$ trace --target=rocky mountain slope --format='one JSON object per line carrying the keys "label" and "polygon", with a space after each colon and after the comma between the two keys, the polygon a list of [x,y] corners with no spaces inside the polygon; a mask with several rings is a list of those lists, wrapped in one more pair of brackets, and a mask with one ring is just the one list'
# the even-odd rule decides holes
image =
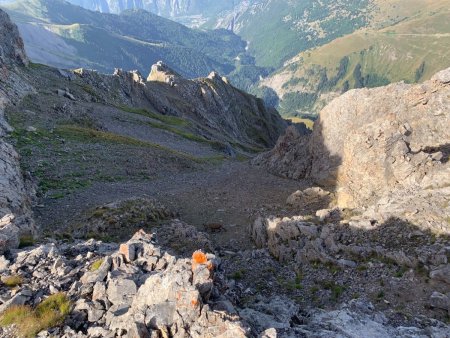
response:
{"label": "rocky mountain slope", "polygon": [[[379,86],[403,80],[411,84],[426,80],[439,70],[450,66],[447,54],[449,31],[447,19],[450,0],[442,0],[430,2],[397,0],[343,1],[270,1],[264,0],[212,2],[208,1],[161,1],[142,2],[84,1],[75,3],[85,8],[105,12],[122,13],[118,16],[96,13],[56,0],[20,0],[3,2],[22,33],[28,54],[33,61],[60,67],[87,67],[110,73],[116,66],[126,69],[137,69],[142,73],[159,60],[163,60],[185,77],[205,76],[213,69],[227,76],[235,86],[263,98],[286,116],[316,115],[327,103],[348,89]],[[191,26],[202,27],[200,32],[143,11],[142,8]]]}
{"label": "rocky mountain slope", "polygon": [[421,82],[429,79],[438,71],[450,66],[450,60],[447,52],[450,41],[450,28],[448,21],[450,2],[446,0],[433,2],[413,1],[374,1],[367,27],[318,47],[304,51],[285,63],[283,67],[261,82],[262,85],[273,89],[282,100],[280,110],[284,113],[317,114],[326,104],[346,90],[355,88],[380,86],[404,80],[409,83]]}
{"label": "rocky mountain slope", "polygon": [[32,61],[60,67],[71,68],[85,67],[111,73],[116,67],[127,69],[136,69],[142,72],[147,72],[151,65],[161,59],[172,65],[178,73],[190,78],[207,75],[212,69],[226,75],[234,69],[234,58],[240,53],[244,52],[245,44],[239,37],[226,30],[201,31],[192,29],[142,10],[131,10],[118,15],[111,15],[92,12],[60,0],[23,0],[4,5],[18,27],[25,42],[25,48]]}
{"label": "rocky mountain slope", "polygon": [[[299,52],[328,42],[342,35],[350,33],[366,24],[369,13],[368,8],[371,2],[367,1],[318,1],[314,0],[302,1],[250,1],[233,19],[233,30],[249,42],[249,51],[257,59],[257,65],[262,66],[276,68],[280,67],[284,61],[294,56]],[[230,25],[225,22],[221,25]]]}
{"label": "rocky mountain slope", "polygon": [[[4,112],[11,127],[1,136],[0,151],[6,180],[1,179],[0,217],[1,246],[0,265],[0,335],[4,337],[50,336],[61,337],[360,337],[449,337],[449,301],[448,147],[449,69],[439,73],[422,86],[399,84],[374,90],[350,91],[325,109],[311,136],[303,136],[293,127],[278,142],[274,150],[257,158],[262,167],[250,167],[243,159],[273,144],[285,125],[275,110],[266,109],[261,101],[235,88],[215,72],[206,78],[186,80],[161,62],[154,65],[145,81],[137,72],[116,71],[112,76],[82,69],[71,71],[28,63],[18,31],[6,14],[0,11],[0,25],[2,74],[0,85]],[[40,228],[34,238],[30,204]],[[267,173],[267,168],[298,180],[284,179]]]}
{"label": "rocky mountain slope", "polygon": [[[9,119],[15,128],[10,139],[22,153],[21,165],[37,180],[38,192],[61,197],[74,189],[84,188],[95,176],[101,181],[121,180],[127,176],[130,180],[144,179],[165,171],[179,170],[185,166],[200,166],[227,157],[242,156],[271,146],[286,125],[275,110],[266,108],[261,100],[240,91],[230,85],[214,72],[207,78],[187,81],[162,63],[154,65],[146,81],[137,72],[129,73],[117,69],[114,75],[105,75],[82,69],[71,72],[33,64],[24,69],[23,64],[28,62],[16,28],[2,11],[4,24],[3,70],[2,87],[4,106],[12,99],[15,105],[8,108]],[[11,160],[5,162],[4,172],[12,174],[3,184],[17,186],[17,189],[4,189],[5,193],[20,192],[17,196],[5,197],[5,206],[13,200],[12,207],[17,208],[23,204],[24,189],[21,175],[17,174],[18,157],[10,146],[5,145],[4,151]],[[124,172],[113,163],[125,161],[129,162],[133,159],[134,166]],[[76,164],[80,158],[70,156],[64,159],[61,155],[70,150],[83,158],[83,165]],[[160,159],[159,167],[146,160],[152,156]],[[100,158],[112,164],[101,168],[96,163]],[[5,130],[3,135],[14,130],[4,121]],[[5,212],[3,223],[9,224],[9,213]],[[122,151],[128,152],[128,159],[121,155]]]}

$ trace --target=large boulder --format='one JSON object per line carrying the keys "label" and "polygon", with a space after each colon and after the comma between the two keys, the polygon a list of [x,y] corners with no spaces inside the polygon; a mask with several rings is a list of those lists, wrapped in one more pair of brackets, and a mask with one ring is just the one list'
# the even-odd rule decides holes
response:
{"label": "large boulder", "polygon": [[310,176],[320,182],[335,185],[338,195],[338,201],[341,206],[359,206],[373,203],[386,193],[398,189],[404,189],[415,186],[423,188],[422,182],[433,181],[432,177],[448,167],[448,145],[450,141],[450,99],[450,86],[440,80],[440,76],[420,85],[395,84],[385,87],[351,91],[332,102],[321,112],[319,120],[316,124],[310,146],[312,161]]}
{"label": "large boulder", "polygon": [[449,78],[450,68],[435,75],[430,81],[415,85],[400,83],[378,88],[351,90],[333,101],[321,111],[320,118],[316,121],[312,135],[300,137],[290,130],[279,140],[274,150],[257,158],[253,163],[265,166],[271,171],[284,176],[297,179],[309,178],[319,185],[337,193],[334,203],[343,208],[356,208],[374,206],[371,210],[372,217],[379,216],[384,219],[397,216],[419,223],[429,224],[436,229],[442,228],[442,221],[450,212],[448,201],[450,194],[450,164],[449,160],[450,148],[450,85]]}

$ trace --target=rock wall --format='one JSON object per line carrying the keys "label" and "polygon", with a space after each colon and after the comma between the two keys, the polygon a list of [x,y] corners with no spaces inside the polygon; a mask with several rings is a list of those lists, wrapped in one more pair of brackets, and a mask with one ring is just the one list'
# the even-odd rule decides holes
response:
{"label": "rock wall", "polygon": [[312,161],[310,176],[319,181],[335,180],[340,205],[347,206],[367,205],[373,203],[386,193],[395,189],[403,189],[416,185],[423,188],[423,182],[433,181],[433,176],[449,168],[448,160],[450,140],[450,68],[434,76],[432,80],[420,85],[395,84],[385,87],[352,91],[335,100],[322,111],[311,141],[310,150]]}
{"label": "rock wall", "polygon": [[5,138],[12,129],[4,119],[4,109],[6,105],[15,100],[31,89],[20,76],[16,74],[17,67],[27,66],[28,61],[23,48],[23,43],[16,26],[12,23],[6,13],[0,10],[0,128],[0,254],[7,250],[18,246],[20,235],[33,235],[35,231],[35,226],[31,216],[30,200],[24,184],[19,162],[19,156]]}
{"label": "rock wall", "polygon": [[449,161],[450,143],[450,68],[435,75],[430,81],[417,85],[399,83],[380,88],[353,90],[336,99],[323,109],[311,135],[306,139],[296,135],[290,130],[278,142],[277,146],[271,152],[261,155],[254,160],[255,164],[266,166],[271,171],[284,176],[297,179],[310,178],[318,184],[336,192],[336,202],[339,207],[355,208],[376,205],[372,212],[380,212],[391,216],[396,213],[399,217],[399,210],[406,209],[408,214],[419,214],[423,211],[430,217],[425,195],[433,195],[435,201],[441,210],[433,210],[433,218],[443,220],[450,211],[445,203],[450,195],[450,165]]}

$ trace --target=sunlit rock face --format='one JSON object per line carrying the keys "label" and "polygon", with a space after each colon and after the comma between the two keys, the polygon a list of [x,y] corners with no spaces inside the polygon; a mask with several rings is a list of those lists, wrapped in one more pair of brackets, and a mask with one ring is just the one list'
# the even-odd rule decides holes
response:
{"label": "sunlit rock face", "polygon": [[255,164],[266,166],[272,172],[295,179],[308,178],[336,194],[334,203],[340,208],[365,208],[369,217],[385,219],[392,217],[400,217],[432,228],[441,233],[449,230],[445,220],[450,211],[447,201],[450,195],[450,164],[449,160],[450,146],[450,68],[437,73],[430,81],[417,85],[399,83],[380,88],[352,90],[333,101],[323,109],[310,137],[303,137],[290,130],[279,140],[277,145],[271,152],[261,155],[254,160]]}

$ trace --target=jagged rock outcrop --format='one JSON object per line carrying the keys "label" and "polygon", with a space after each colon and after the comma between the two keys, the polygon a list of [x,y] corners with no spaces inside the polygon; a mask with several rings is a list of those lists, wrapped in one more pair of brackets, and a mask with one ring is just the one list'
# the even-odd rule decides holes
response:
{"label": "jagged rock outcrop", "polygon": [[[450,165],[449,159],[450,129],[446,126],[450,125],[450,68],[434,76],[431,80],[419,85],[412,85],[400,83],[379,88],[355,90],[350,91],[333,101],[322,111],[311,136],[306,139],[294,134],[291,129],[279,141],[274,150],[255,159],[255,164],[263,165],[273,172],[292,178],[308,178],[336,193],[336,204],[340,207],[358,208],[372,206],[369,216],[384,219],[395,216],[422,223],[441,232],[445,232],[442,222],[450,212],[448,201],[450,194]],[[430,197],[432,201],[431,206],[427,201]]]}
{"label": "jagged rock outcrop", "polygon": [[5,276],[21,274],[20,292],[13,293],[2,285],[2,303],[0,313],[15,304],[37,304],[48,295],[60,292],[66,293],[72,301],[72,311],[66,321],[70,328],[53,331],[53,335],[62,336],[74,330],[78,333],[77,337],[98,337],[115,336],[138,337],[213,337],[233,338],[245,337],[248,330],[236,314],[214,310],[226,302],[232,308],[232,304],[226,301],[215,286],[214,272],[220,262],[214,255],[196,251],[191,258],[182,258],[174,256],[156,244],[156,237],[141,230],[134,235],[129,241],[118,246],[114,244],[106,244],[93,240],[68,244],[58,243],[45,244],[29,250],[21,250],[11,255],[5,265],[0,268]]}
{"label": "jagged rock outcrop", "polygon": [[[448,283],[449,281],[447,250],[445,238],[436,242],[434,237],[428,233],[423,232],[403,221],[393,219],[383,224],[378,225],[367,222],[365,226],[357,222],[342,222],[338,224],[329,222],[311,223],[305,216],[295,216],[282,218],[270,217],[266,218],[260,217],[250,226],[250,233],[256,245],[260,248],[267,247],[274,257],[283,262],[295,262],[299,264],[318,261],[353,267],[358,265],[351,260],[365,261],[368,257],[377,257],[383,260],[390,260],[399,266],[416,267],[420,265],[430,272],[430,277]],[[413,240],[414,246],[410,245]]]}
{"label": "jagged rock outcrop", "polygon": [[[305,311],[292,300],[283,296],[267,297],[260,296],[243,308],[233,305],[227,294],[232,286],[224,280],[226,274],[221,269],[220,260],[214,255],[196,251],[185,258],[173,255],[167,248],[158,244],[159,237],[140,230],[128,241],[119,245],[92,240],[67,243],[56,241],[30,248],[12,251],[8,256],[0,261],[0,271],[3,277],[19,276],[20,283],[13,290],[0,283],[0,313],[14,305],[30,305],[31,309],[51,295],[64,294],[71,300],[70,312],[64,320],[64,324],[41,332],[38,336],[71,337],[214,337],[230,338],[249,337],[326,337],[344,335],[354,337],[360,336],[363,331],[367,337],[407,337],[416,336],[445,337],[449,332],[448,326],[436,320],[418,320],[417,326],[397,327],[391,324],[383,314],[377,311],[369,301],[362,299],[350,301],[334,311],[313,309]],[[9,338],[17,336],[14,326],[0,327],[0,336]],[[435,293],[433,304],[443,307],[446,295]]]}
{"label": "jagged rock outcrop", "polygon": [[30,209],[30,201],[20,169],[19,156],[5,138],[12,129],[4,118],[4,108],[11,100],[15,100],[23,95],[30,88],[15,72],[17,68],[28,64],[28,60],[25,54],[23,43],[16,26],[10,21],[9,17],[4,11],[0,10],[0,255],[8,249],[18,247],[20,235],[33,235],[35,231]]}
{"label": "jagged rock outcrop", "polygon": [[157,81],[166,83],[170,85],[171,86],[175,86],[176,84],[176,80],[181,78],[181,76],[177,73],[171,69],[161,61],[160,61],[153,65],[152,66],[150,72],[147,78],[147,81]]}
{"label": "jagged rock outcrop", "polygon": [[[140,107],[165,115],[176,116],[188,119],[194,123],[195,133],[209,140],[216,140],[228,146],[223,151],[234,153],[236,147],[251,150],[272,147],[287,125],[275,109],[266,107],[263,101],[232,86],[214,71],[208,77],[191,80],[184,79],[161,61],[151,67],[151,71],[145,82],[138,72],[125,72],[117,69],[113,76],[103,75],[96,72],[83,69],[76,70],[75,74],[79,76],[88,84],[104,94],[100,96],[105,102]],[[116,102],[111,102],[115,98]]]}

